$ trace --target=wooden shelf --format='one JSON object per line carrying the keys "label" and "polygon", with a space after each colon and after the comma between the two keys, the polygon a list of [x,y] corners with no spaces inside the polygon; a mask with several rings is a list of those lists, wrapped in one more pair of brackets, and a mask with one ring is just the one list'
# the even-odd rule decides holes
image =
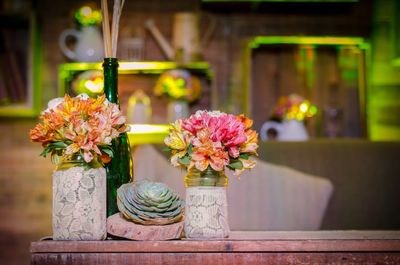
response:
{"label": "wooden shelf", "polygon": [[[194,74],[205,76],[206,79],[210,81],[213,76],[210,66],[207,62],[196,62],[188,64],[181,65],[174,62],[155,61],[141,62],[127,62],[121,61],[119,63],[118,74],[143,74],[158,75],[168,70],[179,69],[185,69],[189,71]],[[62,96],[67,90],[67,86],[73,79],[77,73],[82,72],[89,70],[102,70],[102,63],[92,63],[77,62],[73,63],[60,64],[58,72],[58,77],[59,95]]]}
{"label": "wooden shelf", "polygon": [[351,261],[351,264],[374,264],[378,262],[387,262],[381,264],[398,264],[400,260],[400,231],[314,231],[310,232],[288,231],[255,231],[249,232],[239,231],[232,232],[230,238],[223,240],[210,240],[206,241],[188,240],[158,241],[127,241],[123,240],[89,241],[39,241],[31,243],[32,264],[56,264],[61,260],[70,262],[62,264],[115,264],[120,263],[129,264],[250,264],[303,264],[347,264],[346,261]]}
{"label": "wooden shelf", "polygon": [[128,132],[129,142],[132,148],[137,145],[144,144],[159,144],[164,143],[164,139],[169,135],[170,124],[129,124],[131,130]]}
{"label": "wooden shelf", "polygon": [[[159,74],[167,70],[176,69],[186,69],[190,71],[201,73],[205,74],[211,77],[210,67],[207,62],[198,62],[187,64],[182,65],[174,62],[154,61],[142,62],[129,62],[119,61],[119,73],[122,74],[140,73],[151,74]],[[77,62],[73,63],[68,63],[59,65],[59,70],[61,73],[66,72],[78,71],[93,70],[102,70],[102,63],[92,63]]]}

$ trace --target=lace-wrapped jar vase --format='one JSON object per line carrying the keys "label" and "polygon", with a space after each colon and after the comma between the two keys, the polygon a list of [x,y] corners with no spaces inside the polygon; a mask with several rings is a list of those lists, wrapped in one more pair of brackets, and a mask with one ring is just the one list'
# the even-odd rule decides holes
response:
{"label": "lace-wrapped jar vase", "polygon": [[230,231],[228,221],[227,201],[226,192],[226,187],[228,183],[228,179],[224,171],[216,171],[209,167],[204,171],[200,171],[195,168],[191,168],[185,177],[186,195],[185,218],[185,223],[184,227],[186,237],[196,239],[215,239],[228,237]]}
{"label": "lace-wrapped jar vase", "polygon": [[54,240],[102,240],[106,238],[106,171],[96,156],[90,163],[86,163],[81,155],[76,154],[67,159],[63,157],[58,157],[56,164],[56,169],[53,173],[53,217],[52,215],[53,237]]}

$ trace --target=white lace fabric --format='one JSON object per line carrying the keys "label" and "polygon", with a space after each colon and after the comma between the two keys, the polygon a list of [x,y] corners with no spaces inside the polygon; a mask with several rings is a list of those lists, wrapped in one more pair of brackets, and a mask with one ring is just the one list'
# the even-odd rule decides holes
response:
{"label": "white lace fabric", "polygon": [[106,173],[104,168],[96,168],[86,169],[82,167],[73,167],[66,170],[53,171],[53,240],[102,240],[106,238]]}
{"label": "white lace fabric", "polygon": [[185,234],[187,238],[224,238],[229,236],[228,212],[227,207],[226,187],[200,187],[190,187],[186,189],[185,230]]}

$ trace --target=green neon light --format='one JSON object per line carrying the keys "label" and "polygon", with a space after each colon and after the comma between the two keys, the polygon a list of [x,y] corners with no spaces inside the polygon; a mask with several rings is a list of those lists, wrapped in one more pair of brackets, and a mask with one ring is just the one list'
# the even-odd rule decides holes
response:
{"label": "green neon light", "polygon": [[[177,64],[173,62],[119,62],[119,73],[144,72],[155,73],[159,73],[168,70],[180,68],[191,70],[198,70],[204,71],[210,76],[212,75],[209,71],[209,64],[206,62],[199,62],[182,65]],[[66,71],[74,71],[97,70],[102,70],[102,63],[67,63],[61,65],[59,69],[61,72]]]}
{"label": "green neon light", "polygon": [[400,66],[400,58],[396,58],[392,60],[392,65],[395,66]]}
{"label": "green neon light", "polygon": [[362,49],[369,47],[365,45],[364,38],[352,37],[333,37],[329,36],[323,37],[313,37],[291,36],[260,36],[254,38],[249,44],[249,48],[253,49],[257,48],[261,45],[281,44],[285,44],[310,45],[330,45],[328,46],[337,45],[353,45],[357,46]]}
{"label": "green neon light", "polygon": [[[205,76],[208,80],[212,80],[213,76],[210,66],[207,62],[196,62],[188,64],[181,65],[174,62],[160,62],[152,61],[148,62],[119,62],[118,74],[161,74],[168,70],[179,69],[186,69],[192,72],[200,74]],[[59,66],[58,77],[59,96],[63,96],[67,88],[77,72],[91,70],[102,70],[102,63],[94,63],[76,62],[74,63],[69,63],[63,64]]]}
{"label": "green neon light", "polygon": [[13,105],[2,107],[0,109],[0,117],[36,117],[39,113],[39,111],[35,109],[29,107],[25,104],[11,104]]}
{"label": "green neon light", "polygon": [[132,124],[128,126],[130,126],[130,130],[128,134],[130,145],[133,146],[143,144],[156,144],[163,143],[166,136],[168,136],[169,132],[170,125],[166,124]]}

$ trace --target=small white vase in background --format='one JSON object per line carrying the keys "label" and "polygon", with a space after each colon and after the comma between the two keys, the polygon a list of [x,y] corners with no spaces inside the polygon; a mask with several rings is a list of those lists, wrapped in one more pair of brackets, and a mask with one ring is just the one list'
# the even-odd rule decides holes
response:
{"label": "small white vase in background", "polygon": [[127,114],[127,122],[131,124],[146,124],[151,123],[152,114],[151,103],[150,97],[142,90],[138,88],[132,95],[129,99],[128,101]]}
{"label": "small white vase in background", "polygon": [[[104,56],[102,37],[99,30],[97,26],[93,25],[89,26],[84,26],[81,31],[73,29],[68,29],[62,32],[59,38],[59,45],[61,49],[65,56],[74,61],[81,62],[99,62],[103,60]],[[75,49],[71,50],[67,45],[67,39],[72,38],[76,39]]]}
{"label": "small white vase in background", "polygon": [[303,121],[295,119],[288,119],[290,120],[285,120],[282,124],[282,129],[278,136],[278,140],[285,141],[304,141],[309,139],[309,137],[305,127]]}
{"label": "small white vase in background", "polygon": [[167,110],[167,123],[171,123],[178,119],[187,118],[189,117],[189,105],[187,101],[185,100],[172,100],[168,103]]}
{"label": "small white vase in background", "polygon": [[[271,140],[288,141],[305,141],[309,139],[309,136],[307,131],[302,120],[293,119],[285,120],[281,123],[273,121],[269,121],[264,123],[260,131],[260,136],[263,141]],[[276,134],[276,139],[271,139],[269,135],[269,130],[273,130]]]}

